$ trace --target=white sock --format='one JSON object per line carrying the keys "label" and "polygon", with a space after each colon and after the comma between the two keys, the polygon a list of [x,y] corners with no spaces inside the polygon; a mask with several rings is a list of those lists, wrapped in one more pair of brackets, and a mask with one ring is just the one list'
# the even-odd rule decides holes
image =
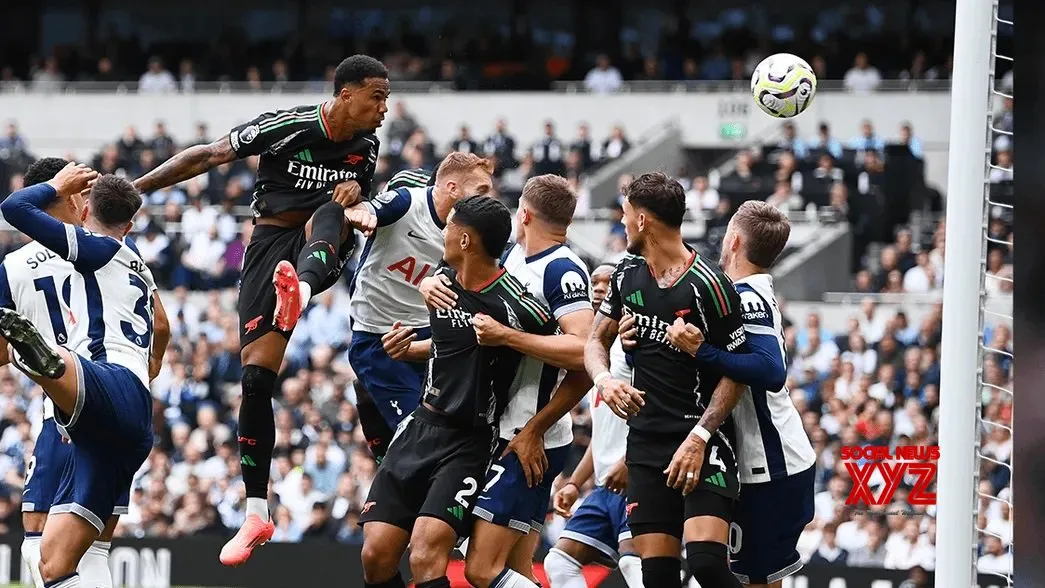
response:
{"label": "white sock", "polygon": [[75,573],[68,577],[64,580],[56,584],[51,585],[47,588],[81,588],[83,585],[78,574]]}
{"label": "white sock", "polygon": [[634,554],[627,554],[620,557],[618,561],[618,567],[629,588],[643,588],[643,578],[642,573],[641,558]]}
{"label": "white sock", "polygon": [[88,549],[80,561],[77,570],[84,584],[92,588],[113,588],[113,582],[108,562],[111,543],[96,540]]}
{"label": "white sock", "polygon": [[544,562],[544,567],[552,588],[587,588],[587,584],[582,572],[582,566],[575,558],[556,548],[552,548],[546,556]]}
{"label": "white sock", "polygon": [[262,520],[267,521],[269,520],[269,516],[268,503],[266,499],[253,497],[248,497],[246,500],[246,512],[248,516],[252,514],[259,516]]}
{"label": "white sock", "polygon": [[506,567],[492,583],[491,588],[540,588],[538,585],[532,582],[526,577],[511,569]]}
{"label": "white sock", "polygon": [[25,536],[21,545],[21,552],[23,564],[29,569],[33,584],[35,588],[44,588],[44,583],[40,573],[39,566],[41,558],[40,551],[41,535]]}
{"label": "white sock", "polygon": [[307,282],[299,280],[299,290],[301,303],[301,307],[302,311],[307,307],[311,299],[312,295],[311,286]]}
{"label": "white sock", "polygon": [[466,538],[456,549],[461,553],[462,557],[466,556],[470,538]]}

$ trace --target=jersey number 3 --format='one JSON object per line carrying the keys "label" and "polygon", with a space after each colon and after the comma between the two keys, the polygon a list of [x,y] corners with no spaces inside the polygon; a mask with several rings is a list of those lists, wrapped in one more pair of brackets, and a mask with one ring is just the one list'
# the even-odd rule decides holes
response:
{"label": "jersey number 3", "polygon": [[124,336],[136,345],[146,349],[150,348],[153,331],[153,313],[152,302],[147,285],[141,277],[133,273],[129,275],[130,284],[141,290],[142,295],[137,301],[134,310],[135,315],[141,318],[145,324],[145,333],[137,333],[133,325],[128,321],[121,321],[121,328]]}

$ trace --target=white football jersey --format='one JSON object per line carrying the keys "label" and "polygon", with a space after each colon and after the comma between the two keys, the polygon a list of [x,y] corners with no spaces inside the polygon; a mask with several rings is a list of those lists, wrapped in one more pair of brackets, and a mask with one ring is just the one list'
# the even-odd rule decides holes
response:
{"label": "white football jersey", "polygon": [[[735,418],[741,483],[761,483],[782,478],[805,471],[815,463],[816,455],[805,431],[799,413],[793,404],[786,387],[780,390],[747,389],[732,413]],[[744,324],[749,346],[760,343],[755,339],[772,337],[780,354],[780,360],[786,364],[782,317],[776,302],[771,275],[757,274],[735,281],[735,287],[740,296]]]}
{"label": "white football jersey", "polygon": [[[513,245],[503,260],[503,267],[521,282],[531,294],[550,308],[556,320],[579,310],[592,309],[590,279],[587,268],[583,261],[566,246],[558,245],[527,258],[523,246]],[[500,437],[509,440],[548,403],[566,372],[532,357],[524,357],[511,390],[513,394],[500,420]],[[563,447],[573,442],[572,417],[568,412],[545,433],[545,448]]]}
{"label": "white football jersey", "polygon": [[[624,457],[627,443],[628,429],[627,422],[619,417],[602,401],[596,388],[589,392],[592,420],[592,450],[595,480],[598,486],[602,486],[610,469]],[[627,364],[619,337],[610,349],[610,372],[615,379],[631,382],[632,370]]]}
{"label": "white football jersey", "polygon": [[377,195],[368,204],[378,220],[378,227],[367,240],[360,255],[358,267],[352,281],[350,310],[353,321],[353,330],[381,334],[389,332],[398,320],[404,327],[421,328],[429,326],[429,312],[418,289],[420,282],[426,277],[433,275],[443,256],[443,229],[445,225],[436,214],[433,197],[433,188],[401,188]]}
{"label": "white football jersey", "polygon": [[[0,305],[15,310],[30,320],[48,342],[64,346],[86,337],[87,321],[87,311],[82,277],[76,272],[72,264],[38,242],[33,241],[6,256],[0,266]],[[43,403],[43,416],[45,420],[54,416],[53,402],[45,395]]]}

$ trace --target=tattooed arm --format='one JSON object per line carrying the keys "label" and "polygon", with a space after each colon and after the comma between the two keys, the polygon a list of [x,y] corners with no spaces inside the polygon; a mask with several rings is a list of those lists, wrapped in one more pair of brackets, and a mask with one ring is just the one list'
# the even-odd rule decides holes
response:
{"label": "tattooed arm", "polygon": [[178,153],[150,172],[134,182],[135,187],[143,194],[174,185],[204,173],[217,166],[235,161],[238,157],[230,141],[229,135],[225,136],[209,144],[192,146]]}
{"label": "tattooed arm", "polygon": [[726,377],[722,377],[712,394],[709,403],[698,424],[709,432],[716,432],[738,403],[746,387]]}

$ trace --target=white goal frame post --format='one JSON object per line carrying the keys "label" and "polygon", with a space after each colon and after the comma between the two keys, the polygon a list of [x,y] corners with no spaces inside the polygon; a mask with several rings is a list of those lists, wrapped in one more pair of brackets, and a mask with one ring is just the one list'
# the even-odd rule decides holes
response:
{"label": "white goal frame post", "polygon": [[956,5],[951,105],[946,220],[946,251],[944,275],[939,432],[941,451],[937,482],[937,532],[935,582],[937,588],[976,587],[976,553],[979,536],[976,525],[981,382],[983,321],[981,306],[983,300],[988,208],[988,177],[991,163],[992,103],[998,0],[957,0]]}

